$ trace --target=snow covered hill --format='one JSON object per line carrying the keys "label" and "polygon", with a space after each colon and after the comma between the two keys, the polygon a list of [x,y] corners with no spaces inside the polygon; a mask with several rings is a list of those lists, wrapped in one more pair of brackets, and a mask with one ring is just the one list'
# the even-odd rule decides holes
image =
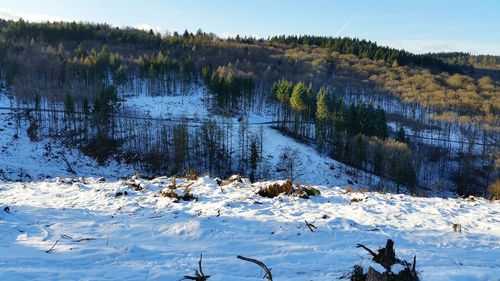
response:
{"label": "snow covered hill", "polygon": [[[343,188],[318,186],[322,195],[305,199],[283,195],[270,199],[255,194],[259,188],[271,184],[267,182],[251,184],[246,181],[225,181],[220,185],[213,178],[203,177],[194,180],[176,179],[179,195],[187,185],[197,200],[176,202],[159,194],[172,184],[172,179],[164,177],[151,180],[131,179],[116,181],[91,178],[59,178],[36,182],[0,182],[0,280],[179,280],[185,275],[192,275],[197,266],[199,255],[203,253],[203,270],[213,280],[261,280],[262,272],[257,266],[237,259],[237,254],[261,260],[271,267],[275,280],[334,280],[349,273],[353,265],[369,263],[366,252],[355,247],[359,242],[373,249],[384,245],[387,238],[393,239],[398,256],[409,259],[417,255],[417,267],[423,280],[500,280],[500,204],[482,199],[455,199],[421,198],[402,195],[361,192],[347,192]],[[312,233],[305,224],[306,219],[318,228]],[[462,233],[452,231],[454,223],[461,226]]]}
{"label": "snow covered hill", "polygon": [[[29,121],[22,117],[18,121],[10,109],[11,103],[6,94],[0,93],[0,160],[0,179],[31,181],[59,176],[68,177],[111,177],[117,179],[129,176],[140,169],[132,165],[127,165],[110,159],[105,165],[100,165],[93,159],[83,154],[77,147],[65,145],[61,138],[42,137],[37,140],[31,140],[27,132],[30,125]],[[339,162],[319,153],[312,147],[298,142],[293,139],[282,134],[268,125],[251,125],[249,130],[256,135],[261,132],[265,143],[262,150],[263,164],[261,168],[267,175],[266,179],[280,179],[287,178],[284,174],[276,171],[280,154],[285,149],[296,151],[300,170],[297,174],[297,181],[306,184],[344,186],[349,185],[356,188],[376,187],[380,181],[379,177],[361,171]],[[237,134],[240,124],[237,117],[223,118],[215,114],[210,114],[207,100],[209,96],[205,87],[200,85],[193,85],[186,93],[153,97],[143,94],[122,96],[124,102],[121,114],[146,118],[182,119],[195,120],[220,119],[224,122],[232,122],[235,133],[232,139],[234,148],[238,147],[238,138]],[[246,119],[251,124],[258,124],[272,121],[271,113],[261,113],[248,113]],[[21,107],[26,108],[32,107],[27,104]],[[15,113],[23,116],[23,111]]]}

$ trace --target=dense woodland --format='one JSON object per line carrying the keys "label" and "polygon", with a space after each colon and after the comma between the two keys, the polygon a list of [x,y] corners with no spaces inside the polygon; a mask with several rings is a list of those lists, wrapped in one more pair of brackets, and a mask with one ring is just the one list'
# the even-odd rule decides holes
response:
{"label": "dense woodland", "polygon": [[[5,90],[19,102],[27,102],[31,110],[15,111],[16,105],[12,105],[12,111],[29,120],[32,139],[48,136],[62,138],[103,163],[113,156],[141,167],[146,172],[156,174],[183,174],[193,170],[224,176],[233,173],[246,174],[253,179],[265,178],[266,167],[262,160],[262,134],[248,126],[244,117],[236,124],[229,119],[271,107],[275,120],[274,128],[300,141],[316,147],[320,152],[352,166],[389,179],[399,188],[403,184],[418,193],[418,188],[443,190],[452,185],[459,194],[482,194],[499,176],[500,87],[498,79],[498,57],[461,54],[436,54],[416,55],[359,39],[306,36],[278,36],[260,40],[239,36],[225,40],[199,30],[195,33],[161,34],[129,28],[117,28],[104,24],[74,23],[34,23],[0,20],[0,75],[6,83]],[[214,117],[203,121],[181,120],[170,121],[135,119],[120,115],[121,93],[138,93],[146,89],[148,96],[182,93],[191,85],[201,83],[210,90]],[[424,130],[434,130],[430,137]]]}

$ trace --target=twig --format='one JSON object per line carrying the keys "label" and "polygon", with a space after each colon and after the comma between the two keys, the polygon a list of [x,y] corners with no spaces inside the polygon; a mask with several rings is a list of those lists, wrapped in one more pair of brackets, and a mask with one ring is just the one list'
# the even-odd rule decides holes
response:
{"label": "twig", "polygon": [[56,240],[56,241],[49,250],[46,251],[46,253],[50,253],[54,248],[57,244],[59,240]]}
{"label": "twig", "polygon": [[202,276],[205,276],[202,269],[202,254],[200,254],[200,259],[198,263],[199,265],[199,270]]}
{"label": "twig", "polygon": [[242,260],[254,263],[261,267],[265,272],[263,279],[265,278],[269,281],[273,281],[271,270],[262,262],[258,260],[250,258],[245,257],[238,255],[237,258]]}
{"label": "twig", "polygon": [[318,228],[314,225],[312,224],[315,222],[311,223],[307,222],[307,220],[305,220],[305,223],[307,227],[308,227],[311,232],[314,232],[315,228],[316,229]]}
{"label": "twig", "polygon": [[77,175],[76,171],[74,171],[69,162],[65,156],[63,152],[60,153],[62,154],[60,154],[65,162],[67,166],[67,171],[71,173],[76,176]]}
{"label": "twig", "polygon": [[201,281],[205,281],[211,276],[209,275],[206,276],[203,272],[202,267],[202,254],[200,254],[200,259],[198,263],[199,267],[199,271],[197,270],[195,270],[195,276],[183,276],[185,277],[179,280],[186,280],[184,279],[190,280]]}
{"label": "twig", "polygon": [[80,238],[82,239],[73,240],[73,242],[80,243],[78,242],[89,241],[96,240],[96,238]]}
{"label": "twig", "polygon": [[377,257],[377,254],[375,253],[370,249],[363,245],[358,243],[356,247],[358,248],[362,248],[369,252],[373,257]]}
{"label": "twig", "polygon": [[61,238],[72,240],[75,240],[70,236],[65,234],[61,234]]}

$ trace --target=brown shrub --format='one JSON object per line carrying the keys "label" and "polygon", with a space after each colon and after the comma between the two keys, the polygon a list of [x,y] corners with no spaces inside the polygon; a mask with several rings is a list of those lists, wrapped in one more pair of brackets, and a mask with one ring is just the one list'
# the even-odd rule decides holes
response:
{"label": "brown shrub", "polygon": [[167,190],[161,190],[159,193],[159,195],[163,197],[167,197],[172,199],[176,202],[178,202],[180,198],[176,191],[177,190],[171,189]]}
{"label": "brown shrub", "polygon": [[195,169],[189,169],[187,173],[186,174],[186,179],[189,180],[197,180],[199,178],[199,174],[197,170]]}
{"label": "brown shrub", "polygon": [[292,195],[300,198],[307,199],[311,196],[320,196],[320,192],[319,190],[309,186],[293,186],[292,181],[289,179],[282,184],[276,183],[260,188],[257,194],[263,197],[273,198],[282,194],[288,195]]}
{"label": "brown shrub", "polygon": [[500,200],[500,179],[497,179],[496,182],[495,182],[489,186],[488,190],[491,194],[491,197],[489,197],[493,200]]}
{"label": "brown shrub", "polygon": [[258,192],[259,195],[263,197],[273,198],[281,194],[290,195],[291,195],[293,191],[293,188],[292,181],[289,179],[282,184],[276,183],[274,183],[268,186],[264,187],[261,188]]}
{"label": "brown shrub", "polygon": [[191,192],[191,189],[188,185],[186,188],[185,186],[183,193],[182,200],[187,201],[189,201],[197,199]]}

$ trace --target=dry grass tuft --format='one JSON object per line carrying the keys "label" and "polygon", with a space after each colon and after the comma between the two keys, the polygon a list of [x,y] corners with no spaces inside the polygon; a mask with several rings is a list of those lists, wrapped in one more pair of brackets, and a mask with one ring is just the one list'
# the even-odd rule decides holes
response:
{"label": "dry grass tuft", "polygon": [[490,200],[500,200],[500,179],[497,179],[495,183],[491,184],[488,189],[489,192],[491,193]]}
{"label": "dry grass tuft", "polygon": [[189,180],[198,180],[199,176],[199,174],[197,170],[193,169],[189,169],[187,173],[186,174],[186,179]]}
{"label": "dry grass tuft", "polygon": [[260,196],[269,198],[273,198],[280,195],[280,194],[289,195],[295,196],[300,198],[307,199],[311,196],[320,196],[321,194],[319,190],[309,186],[294,186],[289,178],[286,182],[282,184],[276,183],[260,188],[258,192],[257,192]]}

